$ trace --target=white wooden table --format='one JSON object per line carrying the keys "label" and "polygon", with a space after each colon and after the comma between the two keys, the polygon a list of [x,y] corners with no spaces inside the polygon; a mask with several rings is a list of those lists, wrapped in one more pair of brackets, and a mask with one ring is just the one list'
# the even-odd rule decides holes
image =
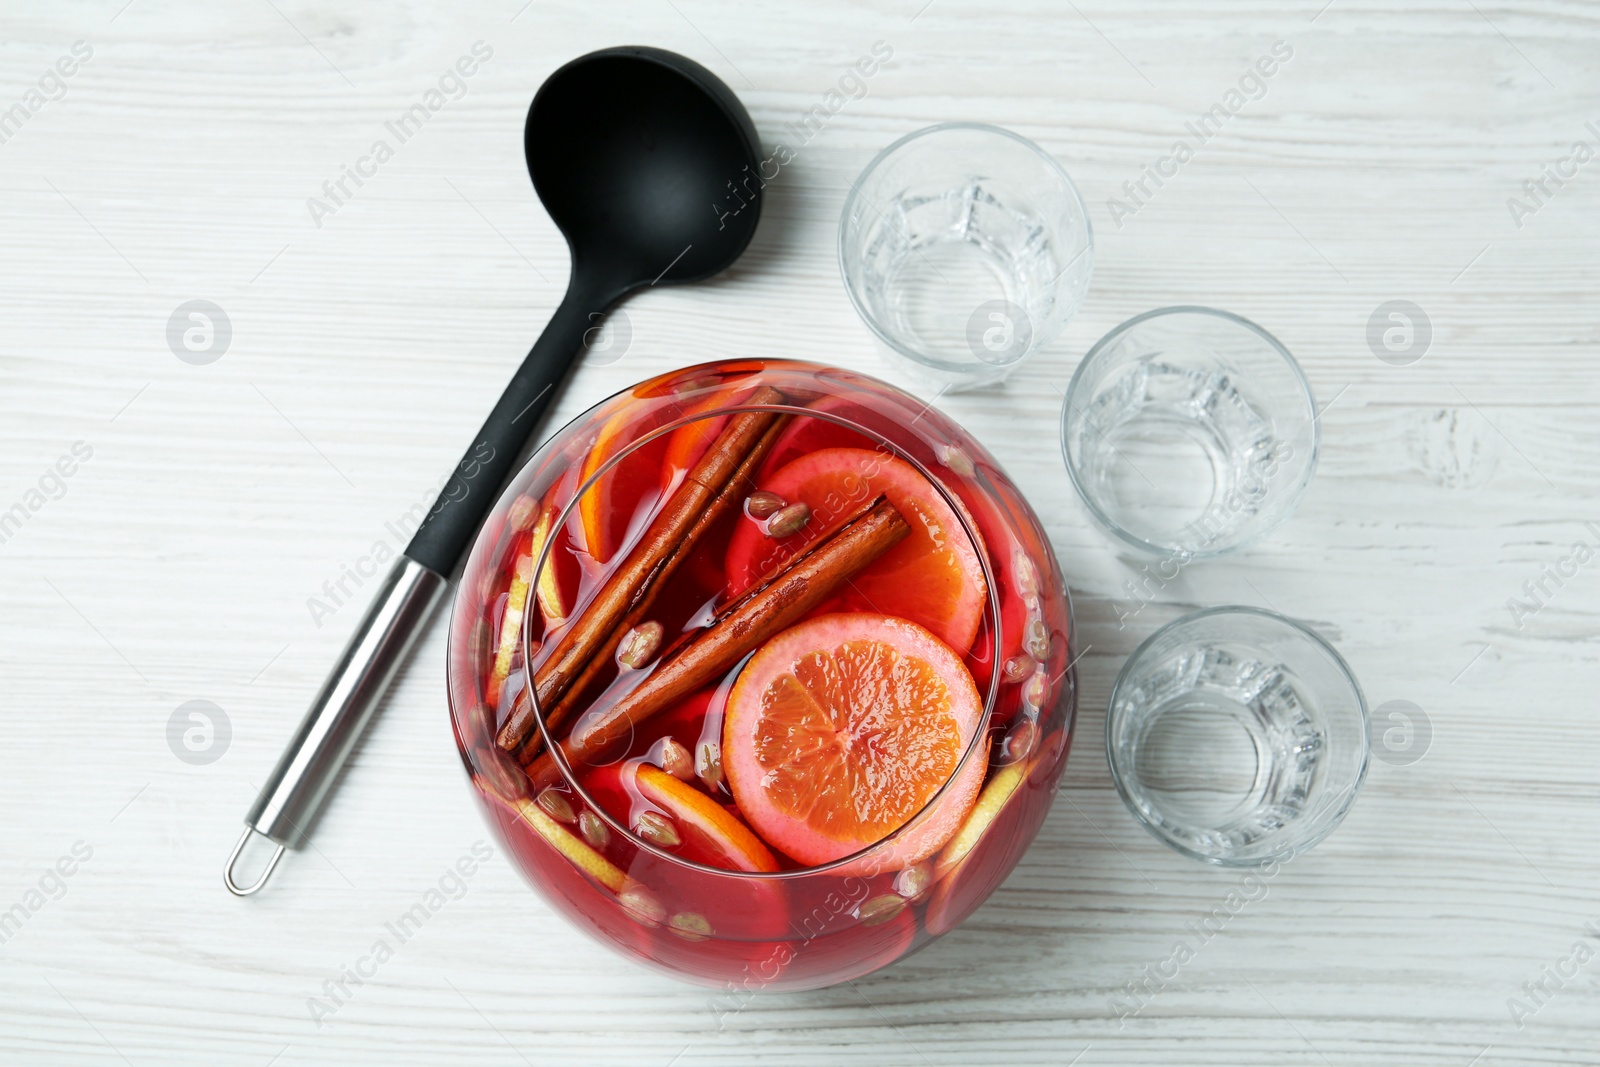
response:
{"label": "white wooden table", "polygon": [[[6,0],[0,13],[0,108],[23,104],[0,149],[0,510],[24,508],[0,544],[0,910],[22,906],[0,945],[0,1060],[8,1064],[933,1064],[1561,1064],[1600,1061],[1600,723],[1596,714],[1599,563],[1573,544],[1600,545],[1598,310],[1600,162],[1570,160],[1574,141],[1600,150],[1599,11],[1575,2],[1305,0],[1287,5],[881,0],[871,4],[642,0],[608,4],[109,0],[42,5]],[[531,93],[564,60],[608,43],[654,43],[700,59],[741,93],[770,148],[879,40],[894,54],[783,169],[750,252],[716,284],[646,293],[626,305],[634,339],[618,363],[580,371],[551,426],[630,381],[695,360],[748,355],[811,357],[874,371],[878,360],[836,277],[834,227],[850,179],[890,139],[940,119],[995,121],[1037,140],[1062,160],[1091,202],[1098,243],[1093,292],[1062,338],[1002,390],[939,400],[998,455],[1039,510],[1072,583],[1083,647],[1081,728],[1060,801],[1016,874],[968,924],[908,962],[848,987],[728,1003],[617,959],[551,914],[499,856],[319,1027],[307,1004],[487,831],[470,802],[444,714],[442,626],[434,626],[313,839],[256,899],[232,899],[218,877],[247,807],[360,609],[314,619],[307,602],[363,553],[448,469],[560,297],[568,259],[525,176],[520,130]],[[1351,659],[1375,708],[1402,699],[1423,709],[1432,737],[1420,761],[1385,747],[1344,827],[1282,872],[1131,1018],[1114,1003],[1239,883],[1169,852],[1133,823],[1111,788],[1102,753],[1103,705],[1121,660],[1153,627],[1199,605],[1264,604],[1312,622]],[[1060,391],[1087,345],[1129,314],[1171,303],[1211,303],[1256,318],[1299,355],[1326,409],[1317,482],[1292,521],[1255,551],[1190,568],[1124,628],[1125,584],[1141,566],[1092,526],[1069,489],[1055,441]],[[463,90],[330,213],[307,208],[478,40],[493,49]],[[1280,41],[1294,54],[1132,215],[1108,206]],[[228,349],[208,366],[175,359],[167,319],[189,299],[214,301],[232,324]],[[1393,366],[1368,346],[1368,317],[1397,298],[1422,307],[1432,335],[1421,361]],[[232,726],[209,765],[175,758],[167,723],[191,699],[214,702]],[[1512,610],[1550,567],[1541,609]],[[1528,198],[1547,164],[1569,176]]]}

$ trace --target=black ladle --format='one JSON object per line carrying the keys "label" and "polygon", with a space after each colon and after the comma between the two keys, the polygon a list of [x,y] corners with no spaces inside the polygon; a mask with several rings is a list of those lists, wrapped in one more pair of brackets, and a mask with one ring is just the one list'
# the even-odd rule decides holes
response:
{"label": "black ladle", "polygon": [[[748,114],[733,92],[711,72],[683,56],[646,46],[599,50],[569,62],[549,76],[532,101],[525,130],[526,159],[537,194],[568,241],[573,266],[566,295],[489,416],[441,495],[390,572],[252,809],[225,870],[225,885],[240,896],[263,886],[286,848],[301,844],[339,770],[402,664],[527,441],[585,346],[585,337],[621,298],[640,287],[698,281],[724,270],[745,250],[761,211],[759,140]],[[250,837],[258,832],[277,846],[261,874],[249,885],[239,885],[232,871]]]}

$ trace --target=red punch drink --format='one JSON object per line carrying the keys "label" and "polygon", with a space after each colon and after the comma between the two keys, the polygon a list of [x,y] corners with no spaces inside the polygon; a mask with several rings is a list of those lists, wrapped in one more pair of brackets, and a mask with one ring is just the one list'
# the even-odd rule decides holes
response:
{"label": "red punch drink", "polygon": [[734,990],[813,988],[858,977],[893,962],[958,924],[1003,881],[1039,829],[1066,761],[1075,706],[1070,605],[1055,559],[1033,513],[982,446],[926,404],[877,380],[817,364],[742,360],[698,366],[646,381],[601,403],[557,434],[513,481],[477,539],[459,588],[450,630],[449,691],[457,740],[473,782],[509,853],[551,904],[613,948],[686,979]]}

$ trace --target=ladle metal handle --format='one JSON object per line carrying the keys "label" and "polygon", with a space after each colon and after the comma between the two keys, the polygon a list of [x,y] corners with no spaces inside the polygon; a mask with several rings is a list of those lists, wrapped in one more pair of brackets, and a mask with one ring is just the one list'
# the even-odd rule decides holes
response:
{"label": "ladle metal handle", "polygon": [[[607,309],[625,290],[586,285],[576,268],[567,294],[503,394],[408,547],[390,570],[246,819],[247,829],[227,861],[223,878],[228,890],[244,897],[261,889],[286,849],[302,842],[342,767],[448,585],[447,580],[513,469],[515,460],[580,353],[590,330],[598,328]],[[263,872],[246,886],[233,873],[253,833],[266,837],[278,847]]]}
{"label": "ladle metal handle", "polygon": [[[230,891],[242,896],[259,890],[277,864],[285,847],[296,847],[305,837],[338,774],[449,584],[445,578],[432,569],[402,554],[388,572],[332,672],[328,676],[245,820],[247,829],[227,861],[223,878]],[[242,885],[233,871],[252,833],[266,837],[277,846],[271,861],[254,882]]]}

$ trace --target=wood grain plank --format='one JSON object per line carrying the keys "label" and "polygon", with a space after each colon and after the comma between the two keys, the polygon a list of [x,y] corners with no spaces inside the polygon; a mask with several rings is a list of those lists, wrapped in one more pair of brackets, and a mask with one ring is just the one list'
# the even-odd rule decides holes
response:
{"label": "wood grain plank", "polygon": [[[769,1064],[1425,1064],[1443,1067],[1592,1063],[1600,996],[1592,964],[1518,1027],[1507,1005],[1600,921],[1593,825],[1600,784],[1600,720],[1595,716],[1598,564],[1585,565],[1521,624],[1507,605],[1600,522],[1596,288],[1600,164],[1588,163],[1517,228],[1505,204],[1600,119],[1592,60],[1600,29],[1593,4],[1317,3],[1056,4],[1033,0],[840,3],[522,3],[130,4],[5,5],[0,104],[8,106],[78,39],[96,54],[0,151],[0,511],[81,439],[95,454],[0,550],[0,701],[10,742],[0,750],[0,910],[81,839],[94,856],[0,951],[0,1058],[8,1063]],[[815,358],[884,373],[837,280],[834,228],[849,184],[877,149],[907,131],[944,119],[999,122],[1039,141],[1070,169],[1097,231],[1095,287],[1078,318],[1004,389],[937,399],[996,454],[1040,513],[1072,585],[1083,657],[1080,729],[1062,795],[1021,867],[969,923],[919,954],[850,987],[727,1003],[617,959],[559,920],[497,859],[320,1028],[305,1004],[485,830],[472,810],[444,715],[442,627],[427,638],[306,851],[291,857],[269,894],[240,903],[216,883],[242,814],[359,610],[346,606],[318,625],[305,603],[436,484],[561,296],[567,252],[525,178],[519,135],[530,94],[567,57],[626,39],[660,44],[702,60],[741,93],[770,147],[879,39],[896,55],[783,169],[752,249],[722,280],[630,300],[631,347],[616,364],[582,369],[555,406],[552,428],[628,382],[693,361],[746,355]],[[1135,1015],[1121,1021],[1114,1002],[1237,882],[1165,851],[1126,815],[1101,756],[1105,701],[1122,660],[1154,628],[1196,606],[1263,602],[1311,622],[1347,654],[1374,705],[1405,698],[1430,716],[1432,748],[1409,767],[1378,762],[1344,827],[1280,874]],[[1069,488],[1055,439],[1063,388],[1086,347],[1129,314],[1171,303],[1217,304],[1257,319],[1297,353],[1326,409],[1318,479],[1294,518],[1257,549],[1187,569],[1134,615],[1125,588],[1143,566],[1093,527]],[[496,51],[456,99],[319,228],[305,206],[474,40]],[[1171,181],[1118,227],[1106,204],[1279,39],[1295,56]],[[231,350],[207,368],[174,360],[164,335],[173,307],[196,296],[222,304],[235,328]],[[166,719],[189,698],[218,702],[234,727],[224,759],[192,768],[167,751]],[[1423,306],[1434,338],[1420,363],[1390,367],[1368,349],[1367,318],[1392,297]]]}

